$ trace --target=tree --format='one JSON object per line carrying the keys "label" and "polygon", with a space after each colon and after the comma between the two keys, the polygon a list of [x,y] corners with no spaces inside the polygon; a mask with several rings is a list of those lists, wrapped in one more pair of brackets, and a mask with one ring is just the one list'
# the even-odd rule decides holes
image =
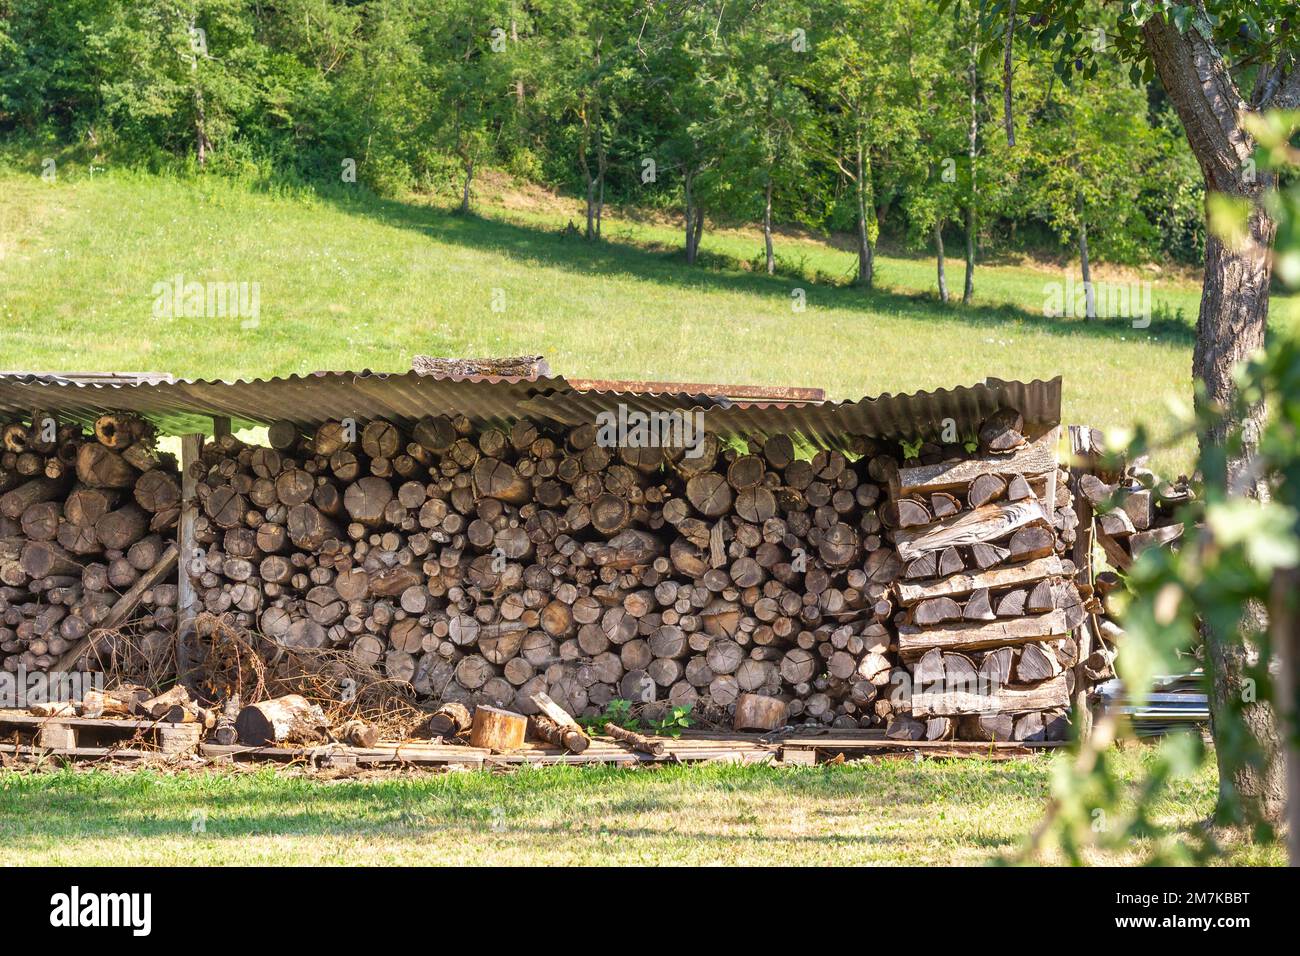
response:
{"label": "tree", "polygon": [[1163,171],[1159,132],[1146,123],[1146,91],[1134,87],[1114,64],[1108,64],[1096,79],[1080,78],[1070,85],[1039,81],[1033,86],[1046,92],[1030,124],[1015,147],[994,147],[1014,156],[990,165],[1023,167],[1029,196],[1038,216],[1054,230],[1063,243],[1073,241],[1077,246],[1085,296],[1085,315],[1092,320],[1097,314],[1090,259],[1090,228],[1112,260],[1131,261],[1155,231],[1142,209],[1141,199],[1153,177]]}
{"label": "tree", "polygon": [[[800,2],[785,2],[766,6],[763,16],[750,17],[736,34],[729,48],[726,88],[735,91],[735,109],[728,111],[723,155],[724,173],[743,198],[736,204],[742,212],[750,214],[757,204],[764,238],[765,269],[769,275],[775,272],[773,233],[774,202],[780,195],[797,193],[805,181],[818,130],[817,117],[801,85],[802,73],[811,57],[806,33],[808,18]],[[795,218],[804,218],[795,207],[791,209]],[[745,201],[757,196],[757,203]]]}
{"label": "tree", "polygon": [[[1022,0],[1017,20],[1004,6],[982,8],[986,35],[999,37],[1016,30],[1054,53],[1058,73],[1097,76],[1099,57],[1114,55],[1129,66],[1135,78],[1158,78],[1180,120],[1205,182],[1209,208],[1238,202],[1249,209],[1243,229],[1235,243],[1209,234],[1192,372],[1199,384],[1198,405],[1220,410],[1198,436],[1202,447],[1222,446],[1229,433],[1241,432],[1246,438],[1225,464],[1225,487],[1253,497],[1267,498],[1268,492],[1252,464],[1265,413],[1262,401],[1243,410],[1235,401],[1234,367],[1264,345],[1275,223],[1260,200],[1274,184],[1273,173],[1255,171],[1250,118],[1270,109],[1293,109],[1300,105],[1299,35],[1293,29],[1294,4],[1283,0],[1199,0],[1188,3],[1160,0],[1104,7],[1106,19],[1098,21],[1099,8],[1085,0]],[[1237,806],[1232,795],[1240,794],[1247,814],[1270,821],[1280,821],[1284,799],[1283,769],[1278,759],[1277,726],[1271,705],[1261,700],[1243,710],[1245,723],[1268,758],[1259,764],[1228,765],[1220,756],[1220,815]],[[1205,634],[1208,661],[1214,678],[1211,707],[1216,727],[1224,724],[1246,691],[1247,672],[1260,655],[1259,644],[1249,636],[1263,630],[1263,608],[1256,602],[1242,641],[1207,624]],[[1108,43],[1093,43],[1099,21],[1107,31]]]}
{"label": "tree", "polygon": [[917,127],[917,105],[910,87],[909,64],[898,55],[902,39],[916,17],[923,15],[920,4],[902,2],[882,6],[869,0],[837,0],[819,8],[816,54],[815,80],[818,93],[830,102],[834,149],[831,160],[854,190],[855,232],[858,259],[856,282],[869,289],[875,280],[875,246],[879,233],[875,179],[877,167]]}
{"label": "tree", "polygon": [[456,0],[439,5],[436,25],[431,24],[431,33],[442,45],[435,51],[440,69],[435,78],[438,137],[458,159],[462,175],[460,213],[471,211],[471,188],[476,168],[491,154],[510,113],[513,91],[508,3],[503,0]]}

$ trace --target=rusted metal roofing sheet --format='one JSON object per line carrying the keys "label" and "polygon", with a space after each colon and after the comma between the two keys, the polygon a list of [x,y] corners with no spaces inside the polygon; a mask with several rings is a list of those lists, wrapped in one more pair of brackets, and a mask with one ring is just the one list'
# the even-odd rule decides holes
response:
{"label": "rusted metal roofing sheet", "polygon": [[1060,420],[1061,381],[1005,382],[994,379],[976,385],[834,403],[810,399],[819,390],[580,380],[551,377],[526,378],[421,375],[413,372],[390,374],[367,371],[325,372],[268,379],[232,381],[170,380],[152,373],[132,376],[84,377],[54,373],[0,373],[0,416],[19,417],[40,409],[86,423],[105,410],[129,410],[148,416],[169,434],[211,430],[211,416],[229,417],[236,428],[286,419],[311,428],[326,420],[351,417],[361,421],[381,417],[409,423],[426,414],[459,412],[478,422],[506,422],[525,416],[572,425],[592,421],[597,413],[625,408],[649,413],[682,410],[703,412],[705,427],[725,437],[765,437],[783,431],[814,447],[843,448],[854,435],[916,439],[937,436],[948,418],[966,435],[1001,404],[1018,407],[1030,423],[1055,424]]}

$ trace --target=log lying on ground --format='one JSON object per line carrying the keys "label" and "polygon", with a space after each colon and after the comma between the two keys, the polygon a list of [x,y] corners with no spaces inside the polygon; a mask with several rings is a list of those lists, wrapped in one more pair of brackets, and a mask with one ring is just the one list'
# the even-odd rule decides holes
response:
{"label": "log lying on ground", "polygon": [[623,728],[611,722],[607,722],[604,727],[605,733],[635,751],[657,756],[663,754],[665,748],[662,742]]}
{"label": "log lying on ground", "polygon": [[328,721],[320,707],[296,693],[242,707],[236,720],[236,729],[240,743],[249,746],[264,746],[286,743],[311,743],[323,740],[328,729]]}

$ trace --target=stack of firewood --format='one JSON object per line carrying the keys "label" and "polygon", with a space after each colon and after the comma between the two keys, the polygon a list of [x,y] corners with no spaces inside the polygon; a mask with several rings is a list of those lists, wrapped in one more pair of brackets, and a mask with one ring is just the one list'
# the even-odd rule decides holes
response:
{"label": "stack of firewood", "polygon": [[1194,498],[1185,475],[1173,482],[1160,482],[1153,473],[1140,468],[1126,468],[1113,482],[1095,474],[1084,474],[1079,481],[1080,490],[1095,510],[1097,538],[1110,564],[1126,572],[1136,557],[1146,548],[1175,546],[1185,528],[1176,515],[1176,510]]}
{"label": "stack of firewood", "polygon": [[892,536],[905,569],[895,589],[898,604],[898,647],[909,677],[886,733],[895,739],[969,739],[1028,740],[1059,739],[1065,735],[1079,651],[1072,633],[1085,618],[1073,561],[1065,556],[1075,537],[1077,521],[1065,473],[1057,467],[1058,428],[1029,440],[1020,432],[1024,425],[1015,411],[1004,410],[991,417],[981,429],[977,454],[900,468],[890,477]]}
{"label": "stack of firewood", "polygon": [[430,698],[535,712],[534,696],[543,692],[573,715],[598,714],[612,698],[730,711],[742,695],[758,695],[784,703],[770,720],[880,727],[891,711],[883,691],[895,669],[888,624],[895,610],[889,588],[903,566],[884,535],[882,481],[898,461],[884,446],[862,439],[853,458],[830,450],[802,459],[784,434],[746,447],[726,447],[706,433],[696,455],[679,449],[604,447],[593,424],[549,430],[524,420],[502,428],[475,429],[464,417],[431,416],[404,431],[388,421],[326,423],[308,437],[283,422],[269,429],[269,447],[254,447],[226,435],[206,447],[197,466],[196,554],[186,561],[203,607],[289,647],[343,649]]}
{"label": "stack of firewood", "polygon": [[1098,682],[1115,677],[1114,662],[1124,639],[1120,603],[1126,591],[1124,579],[1138,555],[1150,547],[1178,548],[1185,529],[1178,510],[1197,499],[1186,475],[1171,482],[1160,478],[1140,460],[1130,463],[1106,456],[1102,436],[1094,429],[1081,428],[1075,437],[1087,466],[1078,478],[1079,491],[1093,511],[1095,539],[1111,569],[1095,573],[1090,622],[1094,637],[1094,648],[1082,668],[1089,681]]}
{"label": "stack of firewood", "polygon": [[51,416],[38,412],[30,423],[14,422],[2,427],[4,449],[0,461],[0,665],[9,671],[50,669],[58,664],[99,663],[114,648],[87,641],[93,629],[114,630],[130,622],[138,633],[131,652],[146,657],[167,653],[174,624],[177,587],[167,575],[175,556],[174,540],[180,502],[180,484],[173,459],[155,452],[153,430],[144,420],[128,415],[105,415],[96,420],[93,435],[87,435],[75,424],[58,424]]}

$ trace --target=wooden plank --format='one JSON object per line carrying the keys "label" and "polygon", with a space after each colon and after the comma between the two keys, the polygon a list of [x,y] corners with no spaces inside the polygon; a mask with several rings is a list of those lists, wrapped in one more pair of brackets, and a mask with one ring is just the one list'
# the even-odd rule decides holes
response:
{"label": "wooden plank", "polygon": [[105,619],[81,639],[60,658],[56,670],[68,671],[89,646],[98,633],[119,627],[127,621],[146,591],[150,589],[170,573],[177,563],[177,547],[169,544],[153,568],[146,572],[114,603]]}
{"label": "wooden plank", "polygon": [[792,738],[783,742],[781,746],[783,752],[878,750],[953,750],[977,753],[995,750],[1011,750],[1054,748],[1068,745],[1068,741],[973,741],[951,740],[923,740],[917,741],[895,740],[882,737],[876,739],[856,738],[843,738],[836,736],[824,738]]}
{"label": "wooden plank", "polygon": [[[1090,584],[1096,579],[1093,558],[1094,537],[1093,530],[1093,509],[1091,503],[1079,490],[1080,480],[1094,458],[1092,442],[1094,431],[1090,426],[1070,425],[1068,431],[1071,458],[1070,487],[1073,494],[1073,504],[1077,519],[1076,536],[1072,551],[1072,558],[1076,568],[1084,570]],[[1081,741],[1089,739],[1093,728],[1092,713],[1088,703],[1089,683],[1085,670],[1085,663],[1092,651],[1092,622],[1087,618],[1074,631],[1078,657],[1074,668],[1075,688],[1072,704],[1072,721],[1078,729]]]}
{"label": "wooden plank", "polygon": [[899,529],[893,533],[900,559],[910,561],[926,553],[940,551],[951,546],[966,546],[977,543],[989,543],[1005,538],[1020,528],[1036,524],[1051,526],[1038,499],[1028,499],[1023,501],[993,503],[919,528]]}
{"label": "wooden plank", "polygon": [[1066,673],[1062,673],[1050,679],[1029,687],[1020,688],[1004,686],[991,693],[982,693],[962,690],[939,692],[914,691],[911,702],[913,716],[943,715],[950,716],[973,714],[1012,713],[1067,707],[1070,703]]}
{"label": "wooden plank", "polygon": [[1058,609],[1042,614],[984,623],[956,624],[943,628],[921,629],[911,626],[901,626],[898,641],[899,652],[907,659],[913,659],[931,648],[940,648],[946,650],[974,650],[1039,641],[1069,635],[1070,629],[1066,610]]}
{"label": "wooden plank", "polygon": [[81,728],[119,730],[132,733],[141,729],[153,729],[166,726],[190,726],[177,723],[151,720],[70,717],[40,717],[22,711],[4,710],[0,712],[0,726],[37,726],[53,722]]}
{"label": "wooden plank", "polygon": [[898,469],[890,479],[890,493],[895,497],[941,490],[964,489],[972,480],[982,474],[994,474],[1007,477],[1018,473],[1027,476],[1044,474],[1057,468],[1057,447],[1060,433],[1058,427],[1049,430],[1020,450],[1007,456],[987,456]]}
{"label": "wooden plank", "polygon": [[895,586],[897,597],[902,605],[911,606],[923,600],[938,597],[955,597],[969,594],[981,588],[1005,588],[1033,582],[1062,574],[1063,570],[1059,556],[1053,555],[1021,564],[994,568],[987,571],[970,574],[957,574],[930,584],[911,584],[899,581]]}
{"label": "wooden plank", "polygon": [[198,594],[190,577],[189,566],[196,553],[195,528],[198,506],[196,491],[198,480],[191,466],[200,460],[204,439],[203,434],[189,434],[181,437],[182,501],[178,523],[178,544],[179,554],[177,584],[176,652],[178,673],[183,681],[191,669],[192,656],[190,652],[194,623],[199,605]]}

